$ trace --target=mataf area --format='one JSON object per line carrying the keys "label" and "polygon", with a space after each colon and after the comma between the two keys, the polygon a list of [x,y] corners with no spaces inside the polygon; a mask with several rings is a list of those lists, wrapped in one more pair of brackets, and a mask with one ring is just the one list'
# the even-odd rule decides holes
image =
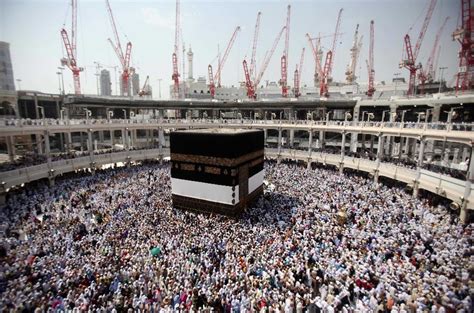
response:
{"label": "mataf area", "polygon": [[[381,311],[404,312],[419,310],[436,312],[473,311],[470,296],[470,257],[472,224],[462,226],[446,207],[431,207],[428,200],[416,200],[401,189],[376,184],[370,179],[325,169],[308,169],[291,164],[265,163],[265,178],[268,184],[258,202],[239,219],[215,215],[181,211],[172,207],[171,194],[170,166],[151,164],[98,172],[93,176],[85,175],[57,181],[54,189],[41,184],[10,195],[5,209],[1,212],[2,230],[0,237],[6,248],[1,251],[0,286],[0,306],[6,311],[62,309],[122,311],[197,310],[212,309],[217,312],[284,312]],[[336,213],[346,212],[348,222],[340,224]]]}

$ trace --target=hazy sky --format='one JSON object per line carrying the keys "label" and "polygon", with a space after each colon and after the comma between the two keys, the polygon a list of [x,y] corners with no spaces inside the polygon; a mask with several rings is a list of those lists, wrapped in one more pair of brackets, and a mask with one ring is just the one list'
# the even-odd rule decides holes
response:
{"label": "hazy sky", "polygon": [[[360,82],[368,80],[365,60],[368,56],[369,24],[372,18],[375,22],[375,42],[374,57],[376,81],[390,81],[396,72],[400,72],[402,77],[408,77],[406,69],[399,69],[398,65],[401,59],[403,38],[409,29],[414,46],[430,0],[353,0],[337,1],[323,0],[289,1],[267,0],[217,0],[211,1],[181,0],[181,27],[186,50],[191,45],[194,55],[194,77],[207,75],[207,65],[212,61],[216,70],[217,46],[223,51],[237,25],[242,28],[227,61],[222,75],[223,85],[236,85],[244,79],[242,65],[244,57],[250,58],[253,34],[257,11],[262,12],[259,42],[257,49],[257,66],[261,65],[265,52],[269,50],[277,34],[285,22],[287,4],[292,4],[289,56],[289,82],[292,86],[294,69],[300,58],[302,47],[306,48],[302,80],[303,84],[311,85],[314,72],[314,60],[305,36],[307,32],[315,36],[319,33],[326,35],[333,34],[339,9],[343,8],[339,42],[337,46],[333,75],[338,82],[344,80],[344,72],[350,58],[350,49],[356,24],[360,23],[360,32],[364,37],[360,61]],[[21,88],[46,92],[58,92],[57,68],[64,53],[60,31],[64,23],[69,32],[71,21],[70,0],[0,0],[0,41],[10,42],[14,76],[21,79]],[[175,0],[110,0],[123,47],[129,39],[133,44],[131,63],[141,75],[141,85],[146,75],[150,76],[155,99],[158,95],[158,78],[162,79],[162,94],[166,99],[171,81],[172,65],[171,58],[174,42]],[[82,92],[89,94],[96,93],[95,61],[107,66],[116,66],[120,64],[107,38],[113,36],[104,0],[78,0],[78,64],[86,69],[81,75]],[[460,0],[439,0],[434,13],[417,60],[425,64],[432,48],[435,35],[446,16],[451,16],[440,40],[442,49],[438,66],[447,66],[444,76],[451,83],[457,67],[459,43],[452,41],[451,35],[459,20]],[[285,43],[283,37],[262,80],[278,81],[280,74],[279,60]],[[66,92],[73,92],[72,73],[67,69],[64,75]],[[332,38],[323,38],[323,47],[330,47]]]}

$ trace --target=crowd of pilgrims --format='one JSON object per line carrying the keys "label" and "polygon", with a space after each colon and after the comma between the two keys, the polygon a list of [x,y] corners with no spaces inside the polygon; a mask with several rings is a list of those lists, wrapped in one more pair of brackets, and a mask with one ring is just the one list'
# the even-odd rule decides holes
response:
{"label": "crowd of pilgrims", "polygon": [[56,181],[55,187],[39,184],[12,194],[0,214],[1,229],[0,270],[0,306],[4,311],[29,312],[66,311],[117,312],[365,312],[473,312],[472,224],[462,225],[446,207],[429,205],[429,199],[414,199],[402,189],[374,183],[372,179],[325,169],[308,169],[293,163],[279,165],[268,161],[265,165],[265,194],[238,219],[180,211],[172,207],[169,164],[150,164],[99,171],[92,175],[75,176]]}

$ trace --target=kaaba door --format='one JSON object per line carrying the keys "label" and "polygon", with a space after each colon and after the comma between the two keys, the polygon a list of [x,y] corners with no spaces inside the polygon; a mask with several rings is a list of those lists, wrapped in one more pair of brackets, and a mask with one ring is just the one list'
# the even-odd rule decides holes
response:
{"label": "kaaba door", "polygon": [[248,189],[249,169],[248,164],[246,164],[239,167],[239,201],[244,203],[242,204],[246,205],[245,201],[247,198],[248,193]]}

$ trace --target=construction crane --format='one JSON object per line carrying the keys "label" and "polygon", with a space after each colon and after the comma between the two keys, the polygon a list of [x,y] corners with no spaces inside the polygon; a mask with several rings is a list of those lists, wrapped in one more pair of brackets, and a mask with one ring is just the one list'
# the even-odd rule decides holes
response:
{"label": "construction crane", "polygon": [[215,78],[215,80],[217,80],[219,89],[221,86],[221,77],[222,71],[228,56],[230,52],[238,34],[240,30],[240,26],[237,26],[233,33],[233,34],[230,40],[222,57],[218,65],[218,69]]}
{"label": "construction crane", "polygon": [[131,73],[130,66],[130,62],[132,43],[130,42],[127,43],[125,53],[122,49],[119,36],[117,30],[111,7],[109,2],[110,1],[106,0],[106,5],[110,20],[114,35],[115,43],[109,38],[108,39],[114,50],[121,64],[122,68],[122,87],[121,94],[125,96],[130,95],[129,78]]}
{"label": "construction crane", "polygon": [[[221,86],[221,76],[222,70],[224,66],[228,56],[231,50],[237,36],[240,30],[240,26],[237,26],[233,33],[233,34],[229,42],[222,58],[218,57],[218,68],[216,73],[213,77],[209,76],[210,85],[209,85],[211,96],[212,97],[214,97],[215,93],[215,89],[216,87],[214,83],[216,80],[217,82],[217,87],[220,88]],[[208,74],[211,76],[213,72],[211,63],[210,65],[209,63],[208,70]]]}
{"label": "construction crane", "polygon": [[287,78],[287,63],[288,61],[289,43],[290,24],[291,6],[289,5],[288,4],[287,9],[286,27],[285,40],[285,45],[283,55],[281,58],[281,75],[280,84],[282,88],[282,97],[287,97],[288,93]]}
{"label": "construction crane", "polygon": [[320,80],[320,96],[324,97],[328,97],[329,95],[328,88],[328,84],[329,74],[331,70],[332,58],[332,51],[328,51],[326,55],[326,58],[324,66],[322,73],[322,76]]}
{"label": "construction crane", "polygon": [[400,64],[400,68],[404,67],[409,70],[409,79],[407,95],[413,95],[415,91],[416,77],[417,71],[421,68],[421,64],[416,64],[417,57],[425,34],[432,16],[437,0],[429,0],[431,1],[429,5],[428,10],[426,15],[419,35],[413,52],[412,48],[411,41],[409,34],[406,34],[404,38],[404,44],[406,52],[406,58],[404,58]]}
{"label": "construction crane", "polygon": [[321,48],[321,38],[317,38],[318,42],[316,46],[315,47],[313,43],[313,39],[307,32],[306,34],[306,38],[308,38],[309,45],[313,54],[314,62],[315,63],[314,68],[314,83],[315,87],[319,80],[322,75],[321,62],[322,51]]}
{"label": "construction crane", "polygon": [[259,31],[260,25],[261,12],[258,12],[255,27],[253,41],[252,49],[252,53],[250,67],[249,73],[250,77],[255,78],[254,76],[256,65],[256,51],[258,40]]}
{"label": "construction crane", "polygon": [[370,33],[369,54],[369,58],[368,62],[366,59],[368,74],[368,86],[367,95],[370,99],[372,97],[375,91],[374,82],[375,71],[374,68],[374,22],[373,19],[370,23]]}
{"label": "construction crane", "polygon": [[429,57],[424,68],[421,68],[418,75],[418,79],[420,80],[420,93],[424,93],[424,86],[426,82],[427,81],[428,81],[432,82],[434,78],[433,67],[436,55],[436,51],[438,50],[439,41],[444,28],[446,24],[450,17],[446,17],[442,25],[439,29],[436,35],[434,43]]}
{"label": "construction crane", "polygon": [[297,63],[296,68],[294,74],[294,96],[297,98],[301,95],[300,90],[300,84],[303,66],[305,49],[304,47],[302,50],[299,66]]}
{"label": "construction crane", "polygon": [[456,92],[463,91],[474,88],[474,43],[472,25],[473,21],[471,0],[461,0],[461,25],[452,33],[453,40],[457,40],[460,43],[461,47],[459,54],[459,69],[456,78]]}
{"label": "construction crane", "polygon": [[348,84],[352,84],[356,81],[357,77],[355,74],[357,66],[357,64],[359,56],[362,46],[362,41],[363,35],[359,38],[358,34],[359,24],[357,24],[356,29],[354,35],[353,44],[350,50],[351,54],[351,57],[350,62],[348,65],[345,73],[346,77],[346,81]]}
{"label": "construction crane", "polygon": [[331,55],[329,67],[328,79],[331,79],[332,81],[332,72],[335,55],[337,44],[337,39],[339,35],[339,31],[341,22],[341,18],[343,10],[342,7],[339,11],[336,24],[335,32],[334,34],[332,46],[330,52],[331,50]]}
{"label": "construction crane", "polygon": [[143,86],[141,90],[140,90],[138,94],[140,97],[145,96],[149,96],[150,94],[150,89],[148,85],[149,80],[149,76],[147,76]]}
{"label": "construction crane", "polygon": [[80,72],[83,71],[83,68],[77,66],[77,49],[76,51],[77,43],[77,0],[71,0],[72,12],[71,38],[71,41],[65,28],[60,31],[67,54],[67,58],[62,58],[61,61],[62,66],[66,66],[72,71],[74,86],[74,91],[76,95],[81,94],[80,77]]}
{"label": "construction crane", "polygon": [[215,94],[215,86],[213,72],[212,66],[209,63],[208,67],[209,85],[210,93],[212,98],[214,98]]}
{"label": "construction crane", "polygon": [[245,79],[245,85],[247,90],[247,94],[248,98],[252,99],[256,99],[256,97],[255,90],[253,85],[248,67],[246,60],[245,61],[244,59],[243,64]]}
{"label": "construction crane", "polygon": [[283,26],[274,41],[272,47],[270,51],[266,53],[264,60],[259,72],[256,77],[254,82],[252,82],[249,73],[246,60],[243,61],[243,65],[246,82],[247,94],[250,99],[256,99],[256,94],[255,92],[266,70],[280,40],[282,35],[286,28],[286,26]]}
{"label": "construction crane", "polygon": [[180,76],[178,68],[179,40],[180,20],[179,22],[180,14],[180,1],[176,0],[175,33],[175,38],[174,51],[172,55],[172,64],[173,70],[172,79],[174,83],[173,88],[173,95],[175,99],[178,99],[180,95],[179,86],[179,78]]}

